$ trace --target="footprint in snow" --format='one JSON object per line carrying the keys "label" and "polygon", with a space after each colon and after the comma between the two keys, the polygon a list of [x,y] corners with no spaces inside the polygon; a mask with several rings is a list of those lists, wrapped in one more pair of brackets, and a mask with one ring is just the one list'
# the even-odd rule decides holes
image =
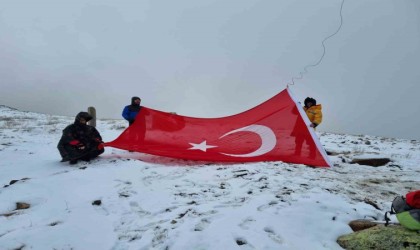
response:
{"label": "footprint in snow", "polygon": [[[168,237],[168,229],[164,228],[159,227],[161,226],[156,226],[154,229],[154,236],[152,240],[152,246],[153,248],[157,248],[159,246],[163,245]],[[162,249],[164,249],[163,246]]]}
{"label": "footprint in snow", "polygon": [[283,243],[283,238],[279,235],[275,233],[273,229],[269,227],[265,227],[264,230],[272,240],[279,244]]}
{"label": "footprint in snow", "polygon": [[263,205],[262,205],[257,208],[258,211],[262,211],[269,208],[273,207],[273,206],[278,204],[278,201],[272,201],[267,204]]}
{"label": "footprint in snow", "polygon": [[253,245],[248,242],[245,238],[241,237],[237,237],[236,239],[235,237],[235,241],[238,246],[242,249],[256,249]]}
{"label": "footprint in snow", "polygon": [[205,218],[202,218],[204,219],[200,219],[202,220],[195,226],[194,231],[202,231],[206,229],[204,228],[207,228],[210,223],[211,223],[209,219]]}
{"label": "footprint in snow", "polygon": [[133,195],[137,194],[137,192],[133,190],[132,189],[132,183],[129,181],[125,181],[117,179],[116,182],[120,182],[114,187],[119,188],[118,193],[120,198],[127,198]]}
{"label": "footprint in snow", "polygon": [[244,219],[239,225],[239,227],[241,227],[243,229],[247,230],[251,227],[248,226],[256,221],[256,220],[251,217],[248,217]]}
{"label": "footprint in snow", "polygon": [[137,202],[133,201],[132,201],[129,203],[132,210],[133,211],[138,215],[142,216],[149,215],[152,213],[148,211],[147,211],[140,207],[140,206]]}

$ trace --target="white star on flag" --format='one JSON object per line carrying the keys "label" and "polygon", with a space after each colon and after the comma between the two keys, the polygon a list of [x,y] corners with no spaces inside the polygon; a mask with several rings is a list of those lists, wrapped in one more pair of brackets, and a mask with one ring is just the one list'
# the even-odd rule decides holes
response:
{"label": "white star on flag", "polygon": [[188,143],[193,147],[189,148],[189,150],[202,150],[200,151],[206,152],[206,150],[210,148],[214,148],[218,146],[208,145],[207,144],[206,140],[205,140],[199,144],[192,143]]}

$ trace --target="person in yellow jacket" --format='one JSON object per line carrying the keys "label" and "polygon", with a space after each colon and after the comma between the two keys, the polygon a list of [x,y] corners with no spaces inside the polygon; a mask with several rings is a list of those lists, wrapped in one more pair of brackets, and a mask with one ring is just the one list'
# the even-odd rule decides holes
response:
{"label": "person in yellow jacket", "polygon": [[[310,126],[311,127],[315,129],[322,121],[322,108],[320,104],[318,105],[316,104],[316,100],[310,97],[307,97],[304,101],[304,106],[303,108],[307,115],[311,123]],[[302,151],[303,143],[305,139],[297,130],[297,128],[294,128],[292,134],[290,135],[295,137],[295,150],[294,154],[299,157],[302,153]],[[315,158],[316,154],[316,148],[315,144],[311,141],[306,141],[306,143],[309,147],[305,149],[305,152],[309,152],[309,158]]]}
{"label": "person in yellow jacket", "polygon": [[308,97],[304,100],[304,105],[303,109],[304,109],[311,123],[310,127],[316,128],[322,121],[322,108],[321,104],[316,105],[316,101],[314,98]]}

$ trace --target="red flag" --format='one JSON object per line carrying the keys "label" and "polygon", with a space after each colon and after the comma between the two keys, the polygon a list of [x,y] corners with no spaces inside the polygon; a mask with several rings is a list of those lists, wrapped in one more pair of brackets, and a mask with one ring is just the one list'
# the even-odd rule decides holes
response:
{"label": "red flag", "polygon": [[134,123],[129,127],[115,140],[104,145],[107,146],[157,155],[184,159],[223,162],[245,162],[268,161],[279,161],[323,167],[331,166],[325,152],[312,128],[308,128],[310,123],[302,108],[293,99],[289,90],[287,88],[269,100],[249,110],[236,115],[219,118],[193,118],[159,111],[144,107],[139,112]]}

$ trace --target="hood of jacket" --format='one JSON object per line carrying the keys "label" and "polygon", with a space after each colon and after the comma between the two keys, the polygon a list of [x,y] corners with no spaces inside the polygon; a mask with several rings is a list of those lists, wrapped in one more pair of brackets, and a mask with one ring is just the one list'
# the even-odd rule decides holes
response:
{"label": "hood of jacket", "polygon": [[140,106],[135,103],[135,100],[141,100],[139,97],[135,96],[131,98],[131,105],[138,106]]}
{"label": "hood of jacket", "polygon": [[81,118],[85,119],[87,123],[89,121],[93,118],[88,112],[79,112],[76,117],[75,120],[74,124],[81,124],[80,121]]}

